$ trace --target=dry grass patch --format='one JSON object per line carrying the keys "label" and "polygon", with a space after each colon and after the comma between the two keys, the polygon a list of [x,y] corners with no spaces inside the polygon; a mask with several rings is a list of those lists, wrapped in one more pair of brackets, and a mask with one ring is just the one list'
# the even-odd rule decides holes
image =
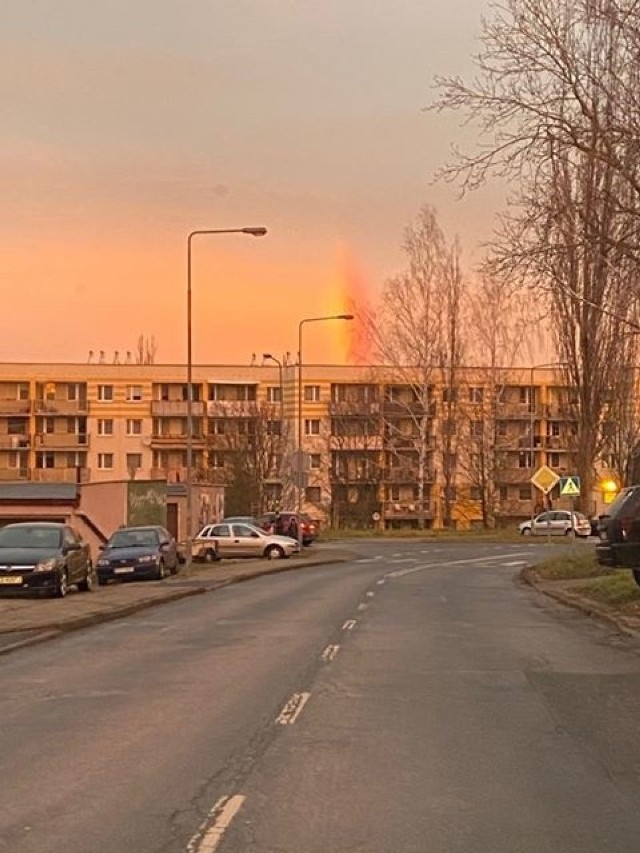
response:
{"label": "dry grass patch", "polygon": [[622,570],[596,579],[575,589],[580,595],[613,608],[637,612],[640,608],[640,588],[634,580],[631,572]]}
{"label": "dry grass patch", "polygon": [[585,578],[594,578],[604,575],[603,571],[596,561],[595,550],[579,550],[571,551],[555,556],[535,565],[534,570],[541,578],[551,580],[569,580]]}

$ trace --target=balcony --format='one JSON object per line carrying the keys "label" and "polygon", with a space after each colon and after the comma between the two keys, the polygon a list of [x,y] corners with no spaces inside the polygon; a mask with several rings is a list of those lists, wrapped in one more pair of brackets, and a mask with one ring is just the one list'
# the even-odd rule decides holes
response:
{"label": "balcony", "polygon": [[435,402],[430,402],[391,400],[386,399],[383,403],[382,407],[384,416],[406,417],[417,418],[424,416],[431,418],[436,417],[437,406]]}
{"label": "balcony", "polygon": [[[421,440],[419,435],[396,433],[397,434],[385,436],[385,446],[389,449],[418,451],[421,446]],[[433,435],[426,435],[424,441],[424,449],[429,450],[436,450],[436,437]]]}
{"label": "balcony", "polygon": [[[162,467],[150,468],[150,478],[156,480],[165,480],[169,483],[186,483],[187,479],[187,471],[186,467],[180,466],[168,466]],[[192,470],[192,482],[195,484],[205,484],[220,483],[225,481],[224,469],[211,469],[194,467]]]}
{"label": "balcony", "polygon": [[503,485],[516,484],[529,484],[534,472],[534,468],[507,468],[499,468],[496,473],[496,482]]}
{"label": "balcony", "polygon": [[28,481],[30,478],[30,473],[28,468],[0,468],[0,482],[15,481]]}
{"label": "balcony", "polygon": [[[188,417],[188,402],[181,400],[155,400],[151,402],[151,415],[159,417]],[[192,413],[193,417],[202,417],[205,413],[205,404],[201,401],[192,401]]]}
{"label": "balcony", "polygon": [[39,399],[35,401],[34,408],[35,413],[41,415],[63,415],[67,416],[71,415],[88,414],[88,403],[87,399],[77,400]]}
{"label": "balcony", "polygon": [[433,504],[429,501],[423,501],[422,504],[417,500],[407,501],[385,501],[383,505],[383,516],[385,520],[416,520],[420,518],[429,519],[433,519],[435,514]]}
{"label": "balcony", "polygon": [[29,448],[30,444],[30,436],[26,435],[20,435],[0,434],[0,449],[7,449],[16,450]]}
{"label": "balcony", "polygon": [[[174,447],[182,449],[186,448],[187,442],[187,434],[180,432],[178,433],[153,433],[150,442],[152,447],[161,447],[165,448]],[[192,440],[193,446],[202,447],[205,442],[205,437],[201,434],[193,435]]]}
{"label": "balcony", "polygon": [[11,399],[0,399],[0,416],[11,416],[22,415],[27,416],[30,414],[32,405],[30,401]]}
{"label": "balcony", "polygon": [[381,436],[377,435],[370,436],[356,435],[331,435],[329,443],[330,449],[334,451],[355,452],[380,452],[383,448],[383,441]]}
{"label": "balcony", "polygon": [[376,401],[345,400],[343,401],[330,401],[328,408],[330,417],[339,418],[360,420],[368,418],[379,418],[381,410],[380,402]]}
{"label": "balcony", "polygon": [[36,448],[64,449],[71,449],[86,448],[88,445],[88,434],[64,433],[40,433],[35,435],[35,444]]}
{"label": "balcony", "polygon": [[[415,484],[418,480],[418,467],[412,467],[400,466],[385,469],[383,473],[383,481],[389,483],[398,483]],[[424,482],[434,482],[435,478],[435,473],[433,469],[426,467],[424,473]]]}
{"label": "balcony", "polygon": [[207,416],[210,418],[238,418],[257,417],[259,413],[259,407],[256,400],[247,401],[247,400],[220,400],[216,401],[207,401]]}
{"label": "balcony", "polygon": [[90,478],[90,469],[86,468],[36,468],[31,470],[31,479],[36,482],[45,482],[49,483],[53,482],[72,483],[78,482],[83,483],[89,482]]}

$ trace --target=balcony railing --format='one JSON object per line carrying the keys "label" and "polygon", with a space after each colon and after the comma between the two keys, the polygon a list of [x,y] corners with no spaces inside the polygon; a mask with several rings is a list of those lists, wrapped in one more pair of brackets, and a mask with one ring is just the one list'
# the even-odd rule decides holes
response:
{"label": "balcony railing", "polygon": [[[186,483],[187,477],[187,471],[186,467],[180,466],[167,466],[151,468],[150,473],[151,479],[165,480],[169,483]],[[194,467],[192,474],[192,483],[213,483],[224,482],[224,469],[213,469]]]}
{"label": "balcony railing", "polygon": [[30,401],[11,399],[0,399],[0,416],[9,415],[13,416],[18,415],[23,415],[27,416],[30,414],[32,405]]}
{"label": "balcony railing", "polygon": [[207,401],[207,415],[211,418],[225,417],[229,418],[238,417],[249,417],[258,415],[259,410],[257,401],[240,401],[227,400],[223,401]]}
{"label": "balcony railing", "polygon": [[36,414],[45,415],[65,415],[88,414],[88,399],[77,400],[39,399],[35,401],[34,408]]}
{"label": "balcony railing", "polygon": [[381,406],[379,401],[368,401],[346,400],[344,401],[331,401],[329,404],[329,415],[336,418],[353,419],[361,420],[367,418],[378,418],[381,411]]}
{"label": "balcony railing", "polygon": [[[164,446],[162,447],[173,446],[182,448],[186,447],[187,441],[187,437],[185,433],[153,433],[151,436],[151,446]],[[205,437],[201,434],[193,435],[192,440],[194,445],[202,445],[205,441]]]}
{"label": "balcony railing", "polygon": [[[188,417],[188,401],[177,400],[161,401],[155,400],[151,402],[151,412],[152,416],[163,417]],[[193,401],[192,406],[192,413],[193,417],[203,416],[205,413],[205,404],[201,401]]]}
{"label": "balcony railing", "polygon": [[[419,475],[418,468],[400,466],[385,469],[383,473],[383,481],[391,483],[417,483]],[[435,479],[435,473],[433,469],[429,468],[425,468],[423,475],[423,482],[433,482]]]}
{"label": "balcony railing", "polygon": [[419,417],[424,416],[432,418],[436,416],[437,406],[435,402],[429,402],[393,400],[383,400],[382,408],[384,415],[389,416]]}
{"label": "balcony railing", "polygon": [[412,501],[401,500],[397,501],[385,501],[383,505],[383,512],[384,518],[388,520],[395,519],[399,519],[412,520],[422,518],[431,519],[435,516],[433,504],[429,501],[423,501],[421,504],[418,500]]}
{"label": "balcony railing", "polygon": [[39,433],[35,435],[35,446],[45,448],[60,448],[65,449],[70,448],[74,449],[80,447],[85,449],[88,445],[88,435],[85,433],[80,434],[72,433]]}
{"label": "balcony railing", "polygon": [[87,468],[61,468],[35,468],[31,470],[31,480],[38,482],[54,482],[71,483],[78,482],[82,483],[89,482],[91,471]]}
{"label": "balcony railing", "polygon": [[30,479],[30,472],[28,468],[0,468],[0,481],[26,481]]}
{"label": "balcony railing", "polygon": [[532,476],[535,472],[534,468],[506,468],[499,468],[496,473],[496,482],[503,484],[529,484]]}
{"label": "balcony railing", "polygon": [[0,434],[0,449],[13,449],[11,450],[27,449],[30,445],[30,436],[26,435],[18,435]]}

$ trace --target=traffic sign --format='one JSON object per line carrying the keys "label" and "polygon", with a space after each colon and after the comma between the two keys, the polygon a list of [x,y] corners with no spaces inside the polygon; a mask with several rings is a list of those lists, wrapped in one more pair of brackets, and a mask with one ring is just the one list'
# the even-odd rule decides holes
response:
{"label": "traffic sign", "polygon": [[581,482],[580,477],[576,475],[568,476],[560,478],[560,495],[563,496],[576,497],[580,495]]}
{"label": "traffic sign", "polygon": [[545,494],[548,494],[554,487],[560,479],[559,475],[546,465],[542,465],[535,473],[531,479],[531,483]]}

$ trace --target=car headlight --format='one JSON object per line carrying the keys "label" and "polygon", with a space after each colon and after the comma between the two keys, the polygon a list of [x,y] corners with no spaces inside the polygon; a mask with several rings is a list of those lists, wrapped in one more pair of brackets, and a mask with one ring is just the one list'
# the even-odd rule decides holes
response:
{"label": "car headlight", "polygon": [[37,563],[34,569],[36,572],[41,571],[50,571],[54,569],[58,566],[58,560],[56,557],[52,557],[41,561]]}
{"label": "car headlight", "polygon": [[110,563],[109,559],[104,558],[100,558],[97,562],[97,566],[102,567],[106,567],[110,565]]}
{"label": "car headlight", "polygon": [[157,558],[155,555],[149,554],[147,555],[142,555],[138,557],[138,563],[152,563],[156,562]]}

